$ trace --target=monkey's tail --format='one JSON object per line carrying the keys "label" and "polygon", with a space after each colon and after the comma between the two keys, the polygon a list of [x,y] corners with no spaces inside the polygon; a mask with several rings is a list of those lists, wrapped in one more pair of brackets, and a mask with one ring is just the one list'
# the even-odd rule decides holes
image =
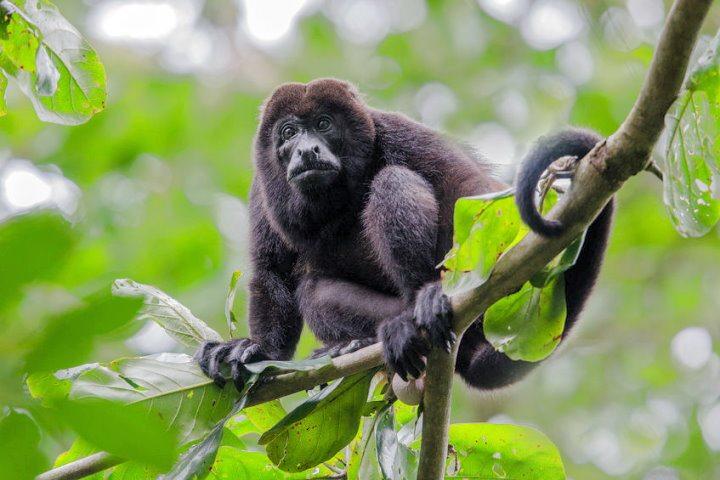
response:
{"label": "monkey's tail", "polygon": [[516,183],[516,202],[521,218],[532,230],[541,235],[548,237],[559,236],[565,229],[561,222],[544,219],[535,204],[535,191],[543,173],[555,160],[567,156],[574,156],[580,159],[590,152],[595,145],[603,139],[593,131],[578,129],[567,129],[554,134],[542,137],[538,140],[524,159],[519,170]]}

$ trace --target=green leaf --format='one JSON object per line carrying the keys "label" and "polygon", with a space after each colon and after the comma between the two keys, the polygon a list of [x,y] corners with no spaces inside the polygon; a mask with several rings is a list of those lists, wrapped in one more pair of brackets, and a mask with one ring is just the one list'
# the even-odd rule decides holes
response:
{"label": "green leaf", "polygon": [[46,0],[27,0],[22,8],[10,1],[4,0],[1,5],[8,16],[5,28],[6,34],[0,38],[0,65],[7,75],[17,81],[20,88],[31,101],[39,118],[45,121],[68,125],[84,123],[96,113],[104,109],[107,94],[105,70],[96,53],[75,28],[62,16],[54,5]]}
{"label": "green leaf", "polygon": [[185,346],[192,348],[198,348],[204,341],[222,341],[220,334],[211,328],[201,320],[194,316],[189,309],[173,298],[155,287],[139,283],[129,279],[117,279],[113,284],[113,293],[118,296],[127,297],[144,297],[144,305],[138,317],[139,320],[152,320],[168,332],[170,336]]}
{"label": "green leaf", "polygon": [[211,473],[208,478],[214,480],[276,480],[318,478],[329,478],[330,471],[326,468],[320,468],[316,475],[304,473],[300,474],[289,474],[276,468],[264,453],[243,451],[229,447],[220,447]]}
{"label": "green leaf", "polygon": [[239,279],[242,277],[242,273],[239,269],[233,272],[229,286],[225,304],[225,315],[231,337],[233,337],[238,327],[238,321],[233,311],[234,302],[237,292]]}
{"label": "green leaf", "polygon": [[392,408],[388,408],[383,412],[381,412],[376,429],[377,458],[384,478],[391,480],[402,480],[412,478],[416,478],[418,463],[418,459],[413,451],[399,440],[398,432],[395,429],[394,413]]}
{"label": "green leaf", "polygon": [[2,275],[0,275],[0,309],[19,300],[20,292],[24,286],[34,281],[48,279],[57,273],[68,257],[76,243],[76,237],[69,224],[58,215],[45,212],[15,217],[0,225],[0,262],[2,266]]}
{"label": "green leaf", "polygon": [[274,400],[269,402],[268,402],[244,409],[243,413],[256,429],[256,432],[263,433],[271,428],[283,419],[287,414],[279,400]]}
{"label": "green leaf", "polygon": [[301,404],[261,437],[260,444],[266,445],[268,456],[283,471],[296,472],[306,470],[332,458],[335,454],[349,443],[356,435],[372,377],[376,371],[372,370],[347,377],[327,387]]}
{"label": "green leaf", "polygon": [[512,360],[539,361],[549,356],[560,342],[564,328],[566,316],[564,277],[559,274],[544,288],[536,288],[528,281],[519,291],[504,298],[495,303],[486,311],[483,322],[484,335],[496,350],[504,353]]}
{"label": "green leaf", "polygon": [[224,432],[224,426],[228,420],[243,409],[247,401],[247,394],[259,378],[259,374],[251,374],[245,381],[240,397],[231,410],[224,418],[217,422],[208,435],[199,442],[188,449],[168,473],[160,476],[157,480],[189,480],[195,478],[204,478],[210,471],[214,463]]}
{"label": "green leaf", "polygon": [[92,351],[96,337],[109,333],[131,321],[142,304],[138,299],[119,298],[113,297],[105,292],[98,292],[84,300],[82,305],[50,319],[25,357],[26,370],[30,372],[47,371],[68,367],[85,361]]}
{"label": "green leaf", "polygon": [[272,373],[280,373],[298,371],[309,371],[317,369],[330,364],[332,359],[327,354],[323,356],[293,361],[273,360],[269,360],[246,364],[244,368],[253,373],[261,373],[265,372]]}
{"label": "green leaf", "polygon": [[454,214],[454,245],[445,258],[442,265],[446,270],[443,275],[443,290],[449,295],[462,293],[478,286],[487,280],[498,258],[515,243],[521,232],[528,231],[522,223],[516,208],[512,189],[492,194],[461,198],[456,202]]}
{"label": "green leaf", "polygon": [[566,476],[560,455],[554,444],[543,434],[532,428],[513,425],[489,424],[452,424],[449,430],[449,441],[451,446],[446,463],[446,478],[474,478],[528,480],[564,480]]}
{"label": "green leaf", "polygon": [[718,33],[689,76],[686,89],[677,100],[666,117],[666,132],[664,146],[664,155],[659,155],[659,165],[664,174],[664,200],[666,208],[677,231],[685,237],[697,237],[705,234],[716,225],[720,217],[720,130],[717,120],[720,116],[720,33]]}
{"label": "green leaf", "polygon": [[22,480],[31,480],[42,470],[44,462],[44,456],[39,447],[40,439],[40,432],[34,421],[26,414],[13,410],[8,410],[0,419],[0,468],[3,478]]}
{"label": "green leaf", "polygon": [[583,246],[586,232],[582,233],[581,237],[572,242],[568,247],[549,264],[531,278],[531,283],[536,287],[541,288],[548,285],[552,280],[572,267],[576,263]]}
{"label": "green leaf", "polygon": [[167,353],[144,357],[119,359],[107,365],[91,365],[72,374],[60,371],[54,376],[65,376],[57,384],[57,390],[52,389],[52,382],[42,381],[36,376],[31,376],[28,381],[31,393],[41,400],[59,400],[64,393],[71,399],[98,398],[117,401],[126,404],[140,404],[151,414],[164,420],[166,428],[178,431],[181,444],[195,441],[203,437],[222,419],[231,411],[236,394],[233,386],[229,384],[223,389],[218,388],[200,369],[196,362],[188,355]]}
{"label": "green leaf", "polygon": [[666,138],[664,158],[660,158],[658,163],[664,175],[664,201],[671,219],[677,231],[685,237],[696,237],[704,235],[713,228],[720,218],[720,165],[718,161],[718,130],[717,119],[720,113],[714,99],[709,98],[707,91],[689,90],[683,93],[666,117]]}
{"label": "green leaf", "polygon": [[68,400],[60,403],[55,407],[59,413],[59,417],[83,438],[92,445],[126,459],[156,466],[162,469],[169,468],[177,456],[176,451],[177,444],[175,432],[167,429],[166,421],[154,412],[148,413],[145,405],[126,405],[99,398],[88,398],[81,401]]}
{"label": "green leaf", "polygon": [[[99,451],[98,448],[93,446],[83,439],[81,438],[77,438],[68,450],[58,455],[53,465],[53,468],[68,464],[72,462],[89,456]],[[104,475],[103,471],[83,478],[85,480],[104,480]]]}

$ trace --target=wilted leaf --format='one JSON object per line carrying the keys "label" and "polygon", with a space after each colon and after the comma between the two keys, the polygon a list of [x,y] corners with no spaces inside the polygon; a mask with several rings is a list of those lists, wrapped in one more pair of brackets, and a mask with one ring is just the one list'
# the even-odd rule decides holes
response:
{"label": "wilted leaf", "polygon": [[36,423],[27,415],[10,409],[4,416],[0,416],[0,470],[3,478],[22,480],[31,480],[42,470],[44,462],[44,456],[39,447],[40,433]]}
{"label": "wilted leaf", "polygon": [[564,480],[566,476],[560,455],[554,444],[543,434],[532,428],[513,425],[489,424],[452,424],[449,431],[450,448],[446,463],[446,478],[474,478],[528,480]]}
{"label": "wilted leaf", "polygon": [[242,277],[242,273],[239,269],[233,272],[229,286],[225,304],[225,315],[231,337],[233,337],[237,329],[237,324],[238,322],[233,311],[233,308],[238,286],[239,279]]}
{"label": "wilted leaf", "polygon": [[149,412],[144,405],[126,405],[99,398],[86,398],[81,401],[67,400],[56,405],[59,417],[84,439],[94,446],[126,459],[133,460],[156,466],[161,469],[169,468],[176,457],[177,442],[174,430],[168,430],[166,421],[155,412]]}
{"label": "wilted leaf", "polygon": [[357,432],[363,407],[367,398],[370,382],[375,372],[369,371],[347,377],[327,387],[301,404],[261,437],[260,443],[265,444],[269,458],[282,470],[290,472],[300,472],[328,460],[351,441]]}
{"label": "wilted leaf", "polygon": [[222,341],[221,335],[211,328],[201,320],[194,316],[190,310],[179,302],[157,288],[152,286],[139,283],[129,279],[117,279],[113,284],[113,293],[118,296],[131,297],[144,297],[144,305],[138,317],[139,320],[152,320],[165,329],[170,336],[185,346],[196,349],[205,341]]}
{"label": "wilted leaf", "polygon": [[73,125],[82,123],[104,108],[106,97],[106,78],[104,68],[95,52],[74,27],[62,16],[54,5],[46,0],[26,1],[22,7],[5,0],[1,4],[6,16],[6,35],[0,37],[0,66],[10,78],[14,78],[25,95],[31,100],[38,115],[44,121]]}
{"label": "wilted leaf", "polygon": [[18,301],[22,287],[36,280],[42,280],[52,277],[61,267],[71,252],[76,242],[76,238],[69,224],[58,215],[49,213],[38,213],[13,218],[0,225],[0,264],[2,264],[2,275],[0,275],[0,310],[5,306]]}
{"label": "wilted leaf", "polygon": [[25,367],[28,372],[48,371],[71,366],[85,361],[92,350],[96,337],[109,333],[131,321],[142,304],[136,299],[111,297],[107,292],[100,292],[83,300],[83,305],[58,315],[49,320],[25,358]]}
{"label": "wilted leaf", "polygon": [[495,349],[506,354],[510,359],[537,362],[549,356],[561,340],[566,317],[564,278],[561,274],[543,288],[535,287],[527,281],[519,291],[504,298],[495,303],[486,311],[483,322],[483,329],[485,336]]}

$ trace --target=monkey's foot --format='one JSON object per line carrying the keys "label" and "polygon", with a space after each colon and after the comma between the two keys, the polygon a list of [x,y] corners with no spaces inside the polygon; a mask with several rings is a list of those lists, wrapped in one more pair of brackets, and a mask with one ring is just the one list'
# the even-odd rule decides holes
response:
{"label": "monkey's foot", "polygon": [[418,292],[414,310],[415,322],[418,327],[427,334],[429,340],[433,346],[444,349],[448,354],[457,337],[452,330],[453,310],[449,299],[443,292],[439,281],[425,286]]}
{"label": "monkey's foot", "polygon": [[412,311],[408,310],[394,318],[383,323],[379,328],[379,338],[384,344],[384,357],[387,365],[405,381],[410,377],[419,378],[426,367],[424,357],[430,353],[430,346],[425,338],[420,333],[413,320]]}
{"label": "monkey's foot", "polygon": [[315,350],[311,356],[311,358],[317,358],[326,355],[328,355],[333,358],[354,352],[377,342],[378,340],[373,337],[366,337],[368,338],[357,339],[332,345],[322,347]]}
{"label": "monkey's foot", "polygon": [[229,366],[230,374],[237,389],[241,391],[244,385],[245,372],[244,363],[251,363],[267,359],[259,344],[248,338],[236,339],[225,342],[205,342],[196,353],[195,357],[204,373],[214,381],[221,388],[225,386],[226,380],[222,373],[223,365]]}

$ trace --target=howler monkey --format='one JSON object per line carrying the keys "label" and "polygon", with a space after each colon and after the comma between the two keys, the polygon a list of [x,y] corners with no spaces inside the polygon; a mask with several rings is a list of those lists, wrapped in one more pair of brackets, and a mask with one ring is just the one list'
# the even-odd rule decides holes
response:
{"label": "howler monkey", "polygon": [[[425,367],[423,359],[433,345],[448,349],[454,341],[451,306],[440,286],[438,265],[452,244],[454,203],[460,197],[496,191],[506,187],[493,178],[490,167],[430,129],[400,114],[368,108],[352,85],[335,79],[319,79],[306,84],[292,83],[278,87],[264,105],[255,143],[254,160],[256,171],[250,195],[252,277],[249,286],[249,338],[206,343],[197,354],[202,370],[222,386],[221,365],[229,365],[236,385],[242,386],[242,364],[263,359],[289,359],[293,354],[305,322],[331,355],[339,355],[381,339],[387,364],[403,378],[419,376]],[[534,206],[534,192],[542,171],[555,159],[570,155],[582,158],[601,138],[583,130],[569,130],[541,140],[531,151],[519,177],[517,199],[523,219],[540,234],[551,235],[561,232],[563,226],[542,219]],[[456,369],[468,384],[479,389],[491,389],[511,384],[530,370],[534,363],[511,360],[486,342],[479,318],[461,338]],[[595,282],[605,249],[613,206],[609,203],[590,227],[576,264],[565,273],[567,313],[566,332],[572,327]]]}

